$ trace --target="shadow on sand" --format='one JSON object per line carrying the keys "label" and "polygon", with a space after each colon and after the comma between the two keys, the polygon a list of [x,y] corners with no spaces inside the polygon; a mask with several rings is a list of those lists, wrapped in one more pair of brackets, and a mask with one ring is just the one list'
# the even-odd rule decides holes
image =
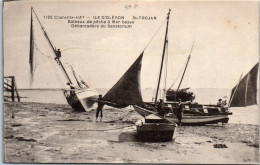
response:
{"label": "shadow on sand", "polygon": [[119,136],[119,141],[122,142],[138,142],[137,136],[137,132],[122,132]]}
{"label": "shadow on sand", "polygon": [[119,136],[119,142],[152,142],[150,143],[166,142],[173,141],[174,143],[174,139],[170,138],[172,139],[159,139],[149,138],[142,136],[143,137],[138,136],[137,132],[122,132]]}

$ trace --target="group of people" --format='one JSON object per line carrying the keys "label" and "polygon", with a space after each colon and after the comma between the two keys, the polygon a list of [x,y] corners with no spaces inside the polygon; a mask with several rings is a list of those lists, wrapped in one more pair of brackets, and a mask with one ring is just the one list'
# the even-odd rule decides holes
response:
{"label": "group of people", "polygon": [[227,105],[227,101],[225,100],[219,99],[217,105],[222,106],[223,106]]}
{"label": "group of people", "polygon": [[[177,123],[180,127],[183,116],[183,104],[182,106],[181,101],[179,98],[179,103],[178,101],[177,107],[175,111],[173,111],[175,114],[178,120],[178,122],[179,123]],[[161,99],[160,99],[157,106],[158,115],[164,118],[167,113],[168,113],[164,104],[163,100]]]}

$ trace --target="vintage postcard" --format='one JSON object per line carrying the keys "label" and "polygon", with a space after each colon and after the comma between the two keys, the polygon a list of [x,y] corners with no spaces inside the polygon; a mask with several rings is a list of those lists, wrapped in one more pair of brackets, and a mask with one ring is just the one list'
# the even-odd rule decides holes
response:
{"label": "vintage postcard", "polygon": [[59,0],[55,1],[45,0],[26,0],[22,1],[3,1],[3,9],[3,117],[3,162],[8,163],[123,163],[216,164],[259,164],[259,68],[259,1],[244,2],[208,1],[170,1],[166,0],[144,1],[125,1]]}

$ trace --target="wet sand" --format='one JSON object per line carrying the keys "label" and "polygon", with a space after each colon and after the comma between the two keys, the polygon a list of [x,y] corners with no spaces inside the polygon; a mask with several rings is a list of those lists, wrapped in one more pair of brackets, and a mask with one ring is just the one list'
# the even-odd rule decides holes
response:
{"label": "wet sand", "polygon": [[[88,112],[80,113],[73,112],[71,106],[60,104],[28,103],[18,103],[4,102],[3,125],[3,146],[4,162],[9,163],[227,163],[259,163],[259,125],[243,124],[214,125],[208,126],[185,126],[177,127],[173,141],[169,142],[149,143],[151,142],[141,142],[136,139],[136,129],[134,123],[142,117],[131,109],[116,109],[109,107],[105,107],[103,122],[95,121],[95,109]],[[213,146],[225,146],[228,148],[216,148]]]}

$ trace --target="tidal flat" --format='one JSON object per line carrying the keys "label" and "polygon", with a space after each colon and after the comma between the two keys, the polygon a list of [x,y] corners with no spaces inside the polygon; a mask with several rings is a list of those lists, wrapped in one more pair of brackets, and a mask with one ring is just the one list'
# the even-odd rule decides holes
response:
{"label": "tidal flat", "polygon": [[[230,123],[226,125],[188,126],[183,126],[177,127],[172,141],[168,142],[140,142],[136,137],[136,131],[135,122],[142,117],[132,109],[117,109],[105,106],[103,112],[104,116],[102,121],[95,119],[95,108],[87,112],[80,113],[74,112],[70,106],[65,104],[36,103],[26,102],[4,102],[3,107],[3,157],[5,163],[208,163],[223,163],[227,164],[232,163],[259,163],[259,125],[236,123]],[[231,115],[230,118],[235,117]]]}

